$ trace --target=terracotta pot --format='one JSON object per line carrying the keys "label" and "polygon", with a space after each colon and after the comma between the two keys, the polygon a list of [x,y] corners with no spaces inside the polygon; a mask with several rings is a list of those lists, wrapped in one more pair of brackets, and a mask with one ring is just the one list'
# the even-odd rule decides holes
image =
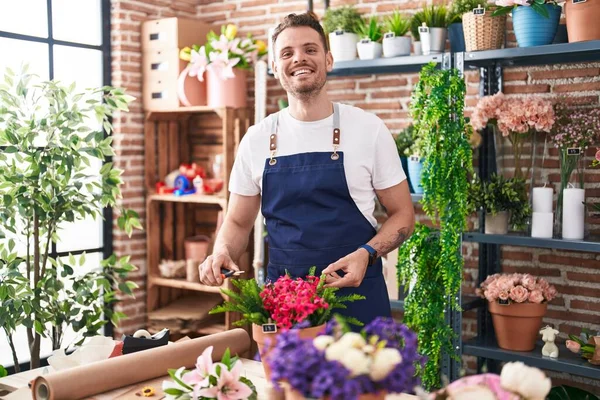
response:
{"label": "terracotta pot", "polygon": [[241,108],[247,106],[247,76],[246,71],[238,68],[233,68],[235,77],[224,79],[221,75],[220,71],[216,71],[210,68],[206,70],[207,92],[207,98],[208,106],[215,108],[224,107]]}
{"label": "terracotta pot", "polygon": [[600,26],[597,22],[600,18],[600,0],[587,0],[587,1],[574,4],[570,1],[566,1],[564,4],[568,37],[568,42],[574,42],[594,40],[600,39]]}
{"label": "terracotta pot", "polygon": [[188,65],[180,74],[178,79],[177,94],[182,106],[204,106],[207,104],[206,81],[199,81],[196,76],[193,77],[189,76],[189,71],[190,67]]}
{"label": "terracotta pot", "polygon": [[547,308],[547,303],[538,304],[532,303],[511,303],[507,305],[502,305],[497,302],[488,302],[488,307],[492,317],[495,332],[499,347],[503,349],[517,351],[530,351],[534,349],[537,337],[542,324],[542,319],[546,312]]}
{"label": "terracotta pot", "polygon": [[[267,361],[267,358],[271,350],[275,345],[280,332],[272,333],[264,333],[261,326],[252,323],[252,329],[253,339],[257,344],[262,363],[267,381],[270,380],[271,371]],[[304,339],[310,338],[314,338],[320,334],[324,330],[325,324],[322,325],[298,330],[300,337]]]}
{"label": "terracotta pot", "polygon": [[485,225],[485,234],[498,234],[502,235],[508,233],[508,227],[509,215],[507,211],[501,211],[494,215],[490,214],[486,214]]}
{"label": "terracotta pot", "polygon": [[200,235],[185,239],[184,245],[185,249],[185,254],[186,260],[193,260],[200,263],[204,261],[208,254],[210,243],[210,238],[204,235]]}

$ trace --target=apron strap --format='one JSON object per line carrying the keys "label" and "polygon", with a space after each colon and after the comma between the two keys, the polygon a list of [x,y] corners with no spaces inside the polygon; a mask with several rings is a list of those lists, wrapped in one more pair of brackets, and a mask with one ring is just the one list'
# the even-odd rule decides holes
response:
{"label": "apron strap", "polygon": [[277,135],[276,135],[278,127],[278,119],[279,113],[275,113],[273,119],[274,119],[273,124],[273,128],[272,132],[270,136],[270,141],[269,148],[271,156],[269,161],[269,165],[274,165],[278,162],[277,161],[274,157],[277,149]]}

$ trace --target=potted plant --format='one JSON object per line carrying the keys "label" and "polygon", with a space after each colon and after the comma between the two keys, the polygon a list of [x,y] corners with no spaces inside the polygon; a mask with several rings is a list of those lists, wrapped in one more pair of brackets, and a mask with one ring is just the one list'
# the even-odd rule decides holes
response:
{"label": "potted plant", "polygon": [[420,34],[422,50],[424,55],[439,53],[444,52],[447,38],[447,28],[451,21],[451,16],[446,6],[444,5],[432,5],[424,7],[422,17],[422,25],[418,28]]}
{"label": "potted plant", "polygon": [[390,318],[378,317],[370,323],[359,333],[351,332],[344,324],[334,320],[327,324],[326,332],[314,338],[302,338],[292,331],[284,332],[266,361],[272,370],[271,382],[276,383],[281,381],[286,382],[286,399],[327,398],[332,400],[383,399],[387,393],[411,392],[419,382],[416,372],[423,360],[417,351],[417,343],[416,334],[406,327]]}
{"label": "potted plant", "polygon": [[[268,53],[264,41],[255,41],[250,34],[244,39],[237,37],[237,26],[231,25],[221,26],[221,34],[217,35],[214,31],[209,32],[205,46],[194,45],[190,48],[184,48],[180,53],[180,58],[190,62],[189,66],[180,75],[180,81],[185,78],[185,74],[197,77],[201,82],[206,72],[207,96],[208,107],[231,107],[236,108],[247,107],[247,73],[258,59]],[[181,89],[178,96],[182,97]]]}
{"label": "potted plant", "polygon": [[[463,38],[466,51],[478,51],[496,49],[501,48],[504,42],[504,38],[506,29],[506,15],[493,16],[492,12],[496,9],[486,1],[476,0],[457,0],[452,5],[452,13],[456,15],[455,20],[460,19],[464,34]],[[452,24],[449,29],[451,46],[453,46],[452,39]]]}
{"label": "potted plant", "polygon": [[[241,314],[241,320],[234,322],[235,326],[252,325],[253,338],[256,342],[262,359],[267,356],[276,342],[279,334],[290,329],[298,329],[302,337],[315,337],[323,328],[325,323],[332,317],[332,310],[346,308],[345,303],[366,298],[357,294],[336,297],[337,288],[324,288],[325,280],[323,276],[319,277],[314,276],[316,268],[312,268],[309,274],[305,279],[299,278],[293,279],[288,275],[281,276],[277,281],[267,283],[263,288],[259,287],[255,279],[232,279],[231,283],[236,288],[237,292],[224,288],[220,290],[230,299],[212,309],[208,314],[214,314],[224,312],[235,312]],[[264,363],[266,377],[270,376],[269,364]],[[360,325],[359,321],[348,319],[352,323]]]}
{"label": "potted plant", "polygon": [[415,55],[423,55],[421,41],[419,29],[422,25],[424,20],[424,13],[422,10],[415,13],[412,17],[410,21],[410,30],[413,42],[413,50]]}
{"label": "potted plant", "polygon": [[568,42],[574,42],[596,40],[600,39],[600,27],[594,22],[600,20],[600,3],[593,1],[581,1],[577,2],[567,1],[564,4],[564,11],[566,19],[566,27],[568,38]]}
{"label": "potted plant", "polygon": [[505,15],[512,12],[513,24],[514,31],[519,47],[527,47],[551,44],[555,38],[562,10],[555,0],[496,0],[496,4],[499,8],[493,12],[492,16]]}
{"label": "potted plant", "polygon": [[472,211],[482,210],[486,214],[485,223],[485,234],[498,234],[502,235],[508,233],[509,226],[517,230],[524,229],[531,214],[531,208],[527,200],[526,185],[525,181],[521,178],[516,178],[506,179],[501,175],[493,174],[488,181],[482,181],[477,177],[470,183],[468,194],[468,202],[469,206]]}
{"label": "potted plant", "polygon": [[[53,350],[61,348],[66,329],[70,327],[81,337],[95,336],[108,321],[117,324],[125,315],[112,309],[119,292],[131,295],[137,284],[125,280],[127,274],[135,269],[127,257],[110,256],[90,272],[83,274],[80,267],[85,264],[85,255],[52,257],[52,248],[60,239],[61,229],[66,224],[88,218],[101,218],[104,207],[118,208],[117,200],[121,197],[122,172],[111,163],[105,163],[97,173],[90,167],[91,163],[101,163],[114,154],[111,144],[112,119],[120,111],[128,111],[128,103],[134,100],[121,89],[109,87],[77,91],[74,84],[66,87],[55,81],[34,82],[33,76],[24,71],[17,75],[7,68],[4,82],[0,87],[0,147],[0,195],[3,201],[0,213],[0,320],[12,351],[15,370],[20,369],[13,336],[18,325],[26,326],[31,369],[40,367],[40,346],[42,337],[51,337]],[[142,228],[135,211],[120,209],[117,226],[131,236],[133,228]]]}
{"label": "potted plant", "polygon": [[340,61],[350,61],[356,59],[357,55],[357,45],[359,38],[357,34],[357,30],[362,21],[360,13],[352,6],[345,6],[338,8],[329,8],[325,13],[323,20],[323,27],[329,39],[330,48],[335,62]]}
{"label": "potted plant", "polygon": [[587,359],[590,364],[596,365],[600,365],[600,331],[595,334],[586,329],[583,329],[581,335],[577,336],[570,334],[569,336],[570,340],[567,340],[565,344],[567,348],[570,351],[576,354],[580,354],[583,358]]}
{"label": "potted plant", "polygon": [[414,194],[423,194],[424,190],[422,182],[423,169],[425,160],[422,147],[423,145],[423,141],[420,137],[416,137],[410,148],[409,148],[404,152],[408,154],[407,165],[408,175]]}
{"label": "potted plant", "polygon": [[385,32],[383,40],[383,53],[384,57],[389,57],[406,56],[410,55],[411,49],[411,41],[410,37],[406,36],[410,28],[410,21],[397,10],[395,10],[392,15],[385,18],[384,23],[384,28]]}
{"label": "potted plant", "polygon": [[402,164],[403,169],[407,175],[408,180],[411,193],[414,193],[414,189],[413,189],[411,184],[410,177],[408,174],[408,159],[411,155],[413,146],[415,141],[414,138],[414,127],[412,124],[400,132],[395,136],[395,141],[400,159]]}
{"label": "potted plant", "polygon": [[476,291],[478,295],[487,300],[489,312],[491,313],[495,332],[499,347],[504,349],[518,351],[530,351],[534,349],[536,340],[542,323],[542,319],[546,312],[548,302],[555,298],[557,294],[556,288],[544,279],[527,274],[516,274],[496,274],[488,276]]}
{"label": "potted plant", "polygon": [[451,50],[453,52],[465,52],[465,37],[463,31],[463,14],[471,12],[481,4],[482,0],[453,0],[449,7],[450,19],[450,24],[448,27],[448,32]]}
{"label": "potted plant", "polygon": [[381,42],[383,37],[382,28],[376,16],[373,16],[369,19],[362,19],[361,22],[357,28],[357,33],[359,36],[359,41],[357,44],[357,49],[360,60],[367,60],[380,58],[382,54],[382,44]]}

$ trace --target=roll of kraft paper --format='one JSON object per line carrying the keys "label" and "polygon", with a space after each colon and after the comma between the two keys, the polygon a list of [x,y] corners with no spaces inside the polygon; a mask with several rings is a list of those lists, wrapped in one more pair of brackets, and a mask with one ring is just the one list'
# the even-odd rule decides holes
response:
{"label": "roll of kraft paper", "polygon": [[164,346],[97,362],[91,364],[37,377],[34,381],[32,388],[34,400],[74,400],[96,395],[112,390],[164,376],[168,379],[168,370],[184,366],[189,369],[194,367],[197,359],[208,346],[213,346],[213,360],[220,360],[225,351],[229,347],[232,355],[241,354],[250,349],[250,338],[246,331],[238,328],[228,331]]}

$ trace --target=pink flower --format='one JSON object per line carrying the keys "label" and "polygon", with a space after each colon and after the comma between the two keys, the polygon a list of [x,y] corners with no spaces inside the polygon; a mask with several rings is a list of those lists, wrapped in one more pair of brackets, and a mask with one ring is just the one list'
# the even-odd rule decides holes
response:
{"label": "pink flower", "polygon": [[543,290],[544,298],[545,296],[546,301],[550,301],[556,297],[557,293],[557,291],[555,287],[551,285],[549,287]]}
{"label": "pink flower", "polygon": [[565,344],[566,344],[567,349],[574,353],[579,353],[581,347],[580,344],[575,341],[571,340],[566,340]]}
{"label": "pink flower", "polygon": [[199,385],[196,387],[204,386],[208,384],[208,378],[213,368],[212,354],[213,346],[208,346],[203,352],[197,359],[196,365],[196,369],[184,375],[183,376],[183,381],[190,386],[194,386]]}
{"label": "pink flower", "polygon": [[522,303],[526,301],[528,299],[529,293],[527,289],[520,285],[517,285],[510,290],[510,299],[518,303]]}
{"label": "pink flower", "polygon": [[189,69],[189,76],[194,77],[196,75],[199,81],[203,81],[205,71],[208,64],[208,60],[206,56],[206,51],[204,45],[197,51],[191,49],[191,59]]}
{"label": "pink flower", "polygon": [[595,155],[595,159],[600,162],[600,150],[599,148]]}
{"label": "pink flower", "polygon": [[532,290],[529,295],[528,300],[531,303],[541,304],[544,300],[544,296],[542,291],[540,290]]}
{"label": "pink flower", "polygon": [[537,286],[536,278],[529,274],[524,274],[522,278],[521,279],[521,283],[526,289],[531,290],[529,291],[534,290]]}
{"label": "pink flower", "polygon": [[513,0],[498,0],[494,3],[498,6],[503,7],[511,7],[515,5],[515,1]]}
{"label": "pink flower", "polygon": [[197,394],[200,397],[216,398],[218,400],[241,400],[246,399],[252,395],[252,390],[247,385],[240,381],[241,368],[242,366],[240,361],[237,361],[231,370],[229,372],[226,367],[221,368],[221,372],[218,378],[216,386],[199,390]]}
{"label": "pink flower", "polygon": [[501,291],[500,293],[499,291],[498,298],[501,300],[505,301],[509,299],[509,292],[507,291]]}

